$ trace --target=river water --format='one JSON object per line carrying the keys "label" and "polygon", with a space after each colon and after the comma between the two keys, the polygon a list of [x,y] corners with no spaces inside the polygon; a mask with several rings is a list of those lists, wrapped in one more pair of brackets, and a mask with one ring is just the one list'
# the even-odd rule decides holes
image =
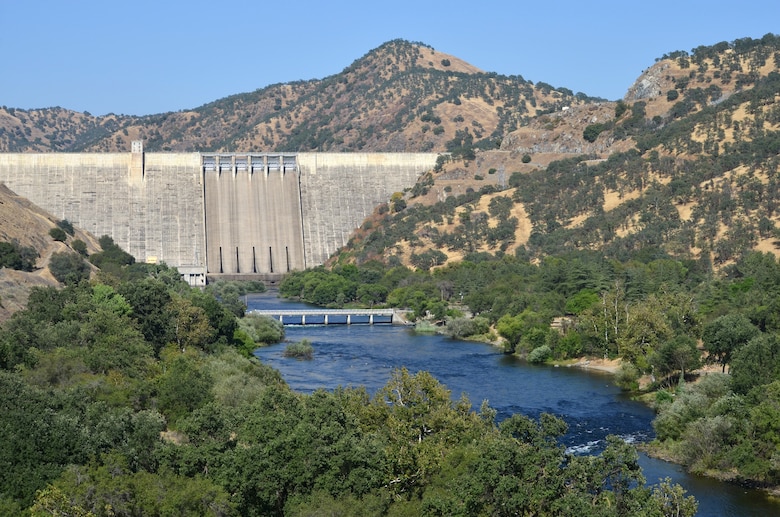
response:
{"label": "river water", "polygon": [[[465,393],[476,409],[484,399],[497,411],[499,420],[515,413],[536,417],[543,412],[555,414],[568,422],[569,432],[561,441],[574,454],[596,453],[600,451],[607,435],[615,434],[632,443],[653,439],[652,421],[654,414],[649,408],[626,397],[612,384],[610,376],[604,373],[565,367],[536,366],[503,354],[490,345],[453,340],[439,335],[417,335],[410,328],[387,325],[285,326],[287,341],[311,340],[315,353],[312,361],[303,361],[282,357],[286,344],[279,344],[257,350],[254,355],[281,372],[286,382],[296,391],[310,393],[318,389],[333,389],[339,386],[363,386],[372,394],[387,383],[393,368],[405,367],[411,372],[428,371],[450,389],[454,399]],[[649,483],[668,477],[680,484],[699,501],[699,517],[754,517],[780,516],[780,506],[767,499],[762,492],[687,474],[679,466],[640,455],[640,464]],[[273,292],[247,297],[248,309],[287,308],[291,309],[312,308],[304,304],[280,300]]]}

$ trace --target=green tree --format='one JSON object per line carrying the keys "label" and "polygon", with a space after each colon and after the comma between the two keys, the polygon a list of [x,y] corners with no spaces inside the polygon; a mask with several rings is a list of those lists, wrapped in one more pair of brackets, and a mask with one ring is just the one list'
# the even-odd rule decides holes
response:
{"label": "green tree", "polygon": [[123,283],[118,287],[118,291],[131,306],[132,311],[130,316],[147,341],[153,346],[156,355],[167,344],[174,339],[174,314],[170,305],[172,296],[166,284],[161,280],[146,278],[141,280]]}
{"label": "green tree", "polygon": [[587,141],[592,143],[596,141],[601,132],[607,129],[606,125],[602,123],[597,123],[586,126],[583,132],[583,138]]}
{"label": "green tree", "polygon": [[88,279],[91,271],[89,266],[85,262],[82,256],[77,253],[69,252],[56,252],[51,255],[49,265],[49,269],[54,277],[61,283],[68,285],[73,285],[78,283],[82,280]]}
{"label": "green tree", "polygon": [[25,271],[32,271],[35,265],[35,260],[39,255],[33,248],[20,246],[15,242],[0,242],[0,268],[7,267],[13,269]]}
{"label": "green tree", "polygon": [[717,318],[704,326],[702,334],[702,340],[712,362],[716,362],[722,365],[722,371],[725,372],[726,365],[730,363],[734,353],[748,342],[760,332],[750,321],[746,316],[738,313],[732,313]]}
{"label": "green tree", "polygon": [[213,341],[215,332],[209,323],[208,317],[203,309],[192,304],[191,300],[178,296],[174,296],[170,304],[169,308],[173,314],[173,332],[177,346],[182,352],[191,347],[203,350]]}
{"label": "green tree", "polygon": [[168,418],[170,422],[175,423],[193,411],[201,407],[212,400],[211,388],[213,381],[206,371],[191,357],[178,355],[165,362],[166,371],[157,382],[158,401],[160,409]]}
{"label": "green tree", "polygon": [[671,374],[679,371],[680,381],[684,380],[685,374],[701,366],[700,353],[697,348],[696,342],[693,338],[683,335],[678,335],[671,339],[665,340],[656,351],[651,354],[649,360],[654,369],[655,374],[663,377]]}
{"label": "green tree", "polygon": [[734,391],[741,394],[746,394],[754,389],[771,383],[780,379],[780,339],[775,335],[759,334],[743,346],[737,349],[733,354],[730,367],[730,373]]}
{"label": "green tree", "polygon": [[76,239],[71,243],[72,249],[81,255],[86,257],[88,254],[86,243],[82,240]]}
{"label": "green tree", "polygon": [[57,222],[57,226],[69,235],[73,236],[75,232],[73,225],[66,219],[64,219]]}
{"label": "green tree", "polygon": [[67,235],[64,230],[58,227],[54,227],[49,230],[49,235],[56,241],[63,242],[67,240]]}

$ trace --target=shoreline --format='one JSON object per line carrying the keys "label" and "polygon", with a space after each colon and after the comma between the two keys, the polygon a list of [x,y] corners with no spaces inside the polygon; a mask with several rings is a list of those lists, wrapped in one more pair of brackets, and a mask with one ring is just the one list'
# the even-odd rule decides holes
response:
{"label": "shoreline", "polygon": [[562,366],[579,368],[587,370],[592,370],[615,375],[620,368],[622,361],[619,359],[607,359],[599,358],[583,357],[576,360],[577,362],[566,364],[555,363],[554,366],[558,367]]}

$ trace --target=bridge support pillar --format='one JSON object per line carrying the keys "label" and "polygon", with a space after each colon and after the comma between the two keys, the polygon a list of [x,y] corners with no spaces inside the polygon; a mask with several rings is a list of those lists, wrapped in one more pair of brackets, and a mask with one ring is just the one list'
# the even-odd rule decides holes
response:
{"label": "bridge support pillar", "polygon": [[328,316],[326,313],[324,316],[324,324],[327,325],[328,325]]}
{"label": "bridge support pillar", "polygon": [[301,323],[302,325],[306,325],[306,317],[307,316],[303,315],[301,317]]}
{"label": "bridge support pillar", "polygon": [[373,325],[374,321],[374,316],[375,315],[371,314],[369,316],[369,324],[372,325]]}
{"label": "bridge support pillar", "polygon": [[346,319],[347,325],[350,325],[351,323],[351,315],[348,314]]}

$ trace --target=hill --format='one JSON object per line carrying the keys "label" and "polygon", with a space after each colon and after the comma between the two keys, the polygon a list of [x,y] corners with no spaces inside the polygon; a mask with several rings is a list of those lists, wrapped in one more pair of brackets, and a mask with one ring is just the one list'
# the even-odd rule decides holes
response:
{"label": "hill", "polygon": [[0,150],[17,152],[66,151],[127,151],[132,140],[144,140],[147,151],[388,151],[393,152],[444,151],[448,141],[464,134],[482,147],[495,148],[501,137],[541,113],[552,112],[563,106],[578,105],[593,99],[563,88],[557,90],[544,83],[533,84],[519,76],[505,76],[484,72],[455,57],[418,43],[395,40],[374,49],[337,74],[323,79],[272,85],[252,92],[234,95],[191,110],[143,117],[116,116],[95,117],[58,108],[39,110],[0,109]]}
{"label": "hill", "polygon": [[472,159],[455,159],[433,172],[407,193],[403,211],[381,209],[341,257],[341,261],[380,259],[386,262],[428,267],[460,259],[465,252],[518,253],[538,258],[574,250],[598,250],[618,260],[664,256],[701,261],[708,266],[723,267],[748,250],[768,251],[778,255],[777,171],[780,158],[780,51],[780,39],[770,35],[758,40],[740,40],[663,56],[639,78],[620,102],[580,104],[537,116],[503,138],[500,150],[480,152]]}
{"label": "hill", "polygon": [[30,271],[19,270],[8,267],[0,267],[0,322],[4,321],[12,314],[25,306],[30,289],[35,286],[55,286],[60,285],[48,268],[50,258],[55,252],[72,252],[72,244],[74,240],[80,240],[86,244],[87,252],[92,253],[100,249],[95,238],[86,232],[74,227],[73,236],[67,236],[65,241],[57,241],[48,233],[60,223],[55,217],[23,198],[19,197],[4,185],[0,183],[0,244],[14,243],[17,247],[26,249],[26,253],[34,263]]}

